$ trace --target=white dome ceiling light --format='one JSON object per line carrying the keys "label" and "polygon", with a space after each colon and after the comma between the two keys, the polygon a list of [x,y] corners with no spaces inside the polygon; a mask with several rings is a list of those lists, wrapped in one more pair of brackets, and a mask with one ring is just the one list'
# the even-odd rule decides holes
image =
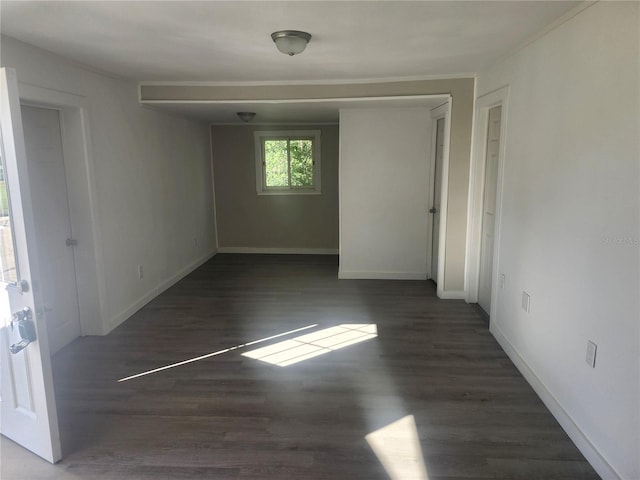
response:
{"label": "white dome ceiling light", "polygon": [[238,112],[236,113],[239,118],[244,122],[246,123],[250,122],[255,116],[256,114],[255,112],[251,112],[241,111],[243,112]]}
{"label": "white dome ceiling light", "polygon": [[272,33],[271,36],[279,51],[290,56],[298,54],[304,51],[308,42],[309,42],[312,36],[307,32],[292,30],[284,30],[282,31],[277,31]]}

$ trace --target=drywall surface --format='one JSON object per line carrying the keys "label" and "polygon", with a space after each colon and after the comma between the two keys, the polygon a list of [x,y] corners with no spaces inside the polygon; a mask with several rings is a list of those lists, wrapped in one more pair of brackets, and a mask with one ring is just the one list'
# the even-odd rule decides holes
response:
{"label": "drywall surface", "polygon": [[[509,84],[509,97],[506,115],[506,149],[498,268],[505,276],[505,288],[498,291],[497,308],[490,328],[535,376],[539,389],[546,390],[562,424],[603,478],[640,479],[640,397],[639,218],[640,139],[639,10],[638,2],[603,2],[593,5],[520,51],[517,55],[478,77],[478,96]],[[585,363],[587,340],[598,344],[595,370]],[[530,314],[520,308],[523,289],[531,295]],[[563,418],[562,409],[572,422]]]}
{"label": "drywall surface", "polygon": [[[338,252],[338,125],[309,125],[299,126],[219,125],[211,127],[213,160],[215,176],[216,208],[219,247],[221,251],[243,249],[291,251],[329,251]],[[254,131],[284,131],[305,130],[321,130],[321,195],[258,195],[256,191],[256,166],[254,146]]]}
{"label": "drywall surface", "polygon": [[[91,72],[52,54],[6,37],[2,37],[2,66],[16,69],[19,82],[80,96],[86,99],[90,149],[88,153],[95,175],[95,191],[99,244],[98,275],[101,282],[99,323],[91,333],[107,333],[173,282],[215,253],[215,237],[209,131],[205,125],[139,106],[135,84]],[[139,278],[138,268],[141,264],[144,278]]]}
{"label": "drywall surface", "polygon": [[431,128],[430,110],[423,108],[398,108],[368,109],[341,109],[340,116],[340,261],[339,274],[341,278],[426,279],[428,200],[428,188]]}

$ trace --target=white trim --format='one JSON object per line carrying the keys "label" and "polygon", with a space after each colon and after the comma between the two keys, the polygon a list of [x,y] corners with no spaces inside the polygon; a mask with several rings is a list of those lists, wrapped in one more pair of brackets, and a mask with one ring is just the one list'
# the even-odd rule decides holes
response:
{"label": "white trim", "polygon": [[215,165],[213,151],[214,145],[213,130],[210,124],[208,127],[209,133],[209,137],[210,143],[209,150],[211,169],[212,193],[214,221],[213,220],[215,232],[214,238],[216,251],[219,247],[218,218],[216,197],[215,182],[215,170],[214,172]]}
{"label": "white trim", "polygon": [[314,248],[274,248],[268,247],[266,248],[262,247],[218,247],[218,253],[249,254],[287,254],[320,255],[338,255],[338,249]]}
{"label": "white trim", "polygon": [[484,182],[486,158],[486,141],[488,125],[488,110],[498,105],[502,105],[497,181],[493,260],[491,312],[495,312],[497,304],[497,280],[499,273],[499,261],[504,169],[506,154],[509,86],[507,85],[484,95],[476,99],[475,116],[474,124],[475,128],[472,146],[472,152],[469,181],[466,257],[465,264],[465,300],[470,303],[477,303],[479,286],[481,241],[482,231],[482,216],[484,192]]}
{"label": "white trim", "polygon": [[109,321],[109,329],[103,333],[107,334],[124,322],[141,309],[148,303],[159,295],[215,256],[217,252],[213,250],[188,265],[155,287],[154,287],[119,313],[112,317]]}
{"label": "white trim", "polygon": [[[76,249],[82,249],[81,254],[76,255],[76,275],[84,281],[77,281],[81,331],[82,335],[100,334],[104,333],[105,306],[106,292],[101,231],[97,203],[97,194],[89,124],[88,103],[85,97],[69,93],[24,83],[19,83],[19,91],[21,103],[48,108],[52,108],[61,112],[61,123],[71,221],[73,233],[81,242]],[[70,181],[70,176],[75,176],[76,181]]]}
{"label": "white trim", "polygon": [[420,280],[422,281],[426,280],[426,273],[408,272],[394,272],[386,271],[382,272],[368,271],[349,271],[339,270],[338,275],[338,279],[369,279],[392,280]]}
{"label": "white trim", "polygon": [[[322,191],[321,165],[322,161],[321,152],[321,130],[315,129],[313,130],[257,130],[253,132],[254,136],[254,146],[256,191],[257,195],[320,195]],[[263,152],[262,146],[264,138],[312,139],[313,153],[313,186],[308,188],[291,188],[275,189],[276,188],[267,189],[266,185]]]}
{"label": "white trim", "polygon": [[457,79],[474,78],[477,73],[459,73],[461,74],[439,75],[425,75],[371,78],[349,79],[310,80],[304,81],[213,81],[139,81],[139,87],[146,86],[207,86],[218,87],[265,86],[326,85],[376,84],[410,82],[436,80]]}
{"label": "white trim", "polygon": [[275,189],[267,191],[257,191],[257,195],[262,196],[272,196],[277,195],[275,196],[290,195],[321,195],[320,191],[305,188],[301,188],[297,189],[293,188],[291,189],[285,189],[279,190]]}
{"label": "white trim", "polygon": [[444,289],[446,279],[445,274],[446,248],[448,211],[448,188],[449,166],[450,143],[451,115],[453,99],[449,94],[449,100],[444,117],[445,121],[444,144],[442,170],[441,198],[440,207],[441,207],[439,233],[438,268],[436,283],[437,283],[437,296],[445,299],[447,294]]}
{"label": "white trim", "polygon": [[[340,125],[338,129],[338,172],[337,176],[338,208],[338,257],[339,265],[338,269],[339,273],[341,269],[342,255],[342,224],[343,215],[342,196],[340,192],[342,192],[342,154],[343,150],[342,141],[343,137],[342,132],[342,125]],[[341,118],[341,114],[339,111],[339,115]]]}
{"label": "white trim", "polygon": [[262,126],[269,127],[292,127],[301,126],[305,127],[326,126],[335,126],[339,125],[339,121],[331,122],[252,122],[249,124],[242,122],[239,120],[236,122],[211,122],[209,126],[231,126],[252,128],[257,126],[262,127]]}
{"label": "white trim", "polygon": [[382,101],[412,100],[429,99],[440,97],[445,98],[451,98],[450,94],[429,94],[409,95],[395,94],[397,95],[379,96],[338,97],[316,98],[306,98],[302,97],[298,98],[278,99],[262,99],[258,98],[252,99],[228,99],[204,100],[200,99],[196,100],[140,100],[141,105],[147,104],[151,105],[156,104],[266,104],[301,103],[319,103],[348,101],[353,102]]}
{"label": "white trim", "polygon": [[[431,141],[428,162],[427,197],[427,208],[429,209],[433,208],[433,202],[435,186],[435,168],[436,160],[435,155],[437,148],[437,118],[434,118],[434,110],[437,110],[441,107],[437,107],[431,110]],[[429,212],[427,223],[427,238],[426,247],[427,251],[426,262],[426,269],[427,279],[432,279],[431,273],[432,269],[433,235],[433,214]]]}
{"label": "white trim", "polygon": [[465,298],[465,291],[460,291],[446,290],[441,293],[438,297],[443,300],[464,300]]}
{"label": "white trim", "polygon": [[491,323],[490,331],[507,355],[549,410],[586,459],[601,477],[608,480],[622,480],[622,478],[607,461],[576,423],[567,411],[535,373],[500,329],[495,323]]}
{"label": "white trim", "polygon": [[[475,286],[475,297],[472,298],[469,293],[470,289],[469,281],[470,269],[472,262],[470,258],[470,249],[476,246],[470,236],[472,234],[471,225],[474,225],[474,191],[471,189],[474,181],[474,175],[478,175],[474,171],[475,148],[474,143],[477,139],[478,125],[477,117],[478,93],[478,84],[477,79],[474,83],[473,101],[473,117],[471,129],[471,144],[469,174],[469,185],[467,201],[467,222],[465,252],[465,264],[463,286],[465,293],[465,301],[468,303],[477,303],[478,299],[478,285]],[[477,271],[476,275],[479,275],[479,257],[476,266]],[[480,247],[479,244],[477,247],[479,252]],[[471,301],[474,298],[475,302]]]}

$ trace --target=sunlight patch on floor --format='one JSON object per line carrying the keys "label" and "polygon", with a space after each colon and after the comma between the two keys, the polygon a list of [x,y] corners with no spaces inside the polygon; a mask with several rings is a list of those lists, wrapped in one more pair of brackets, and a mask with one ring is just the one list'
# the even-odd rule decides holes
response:
{"label": "sunlight patch on floor", "polygon": [[365,438],[385,469],[391,480],[428,480],[428,476],[413,415],[409,415],[369,434]]}
{"label": "sunlight patch on floor", "polygon": [[130,380],[176,367],[202,360],[216,356],[259,343],[302,331],[305,330],[316,327],[318,324],[314,324],[300,328],[246,343],[238,345],[214,352],[189,359],[147,371],[134,375],[119,379],[118,382],[122,382]]}
{"label": "sunlight patch on floor", "polygon": [[343,324],[321,330],[244,353],[242,355],[251,358],[283,367],[291,365],[352,345],[377,337],[377,326],[373,324]]}

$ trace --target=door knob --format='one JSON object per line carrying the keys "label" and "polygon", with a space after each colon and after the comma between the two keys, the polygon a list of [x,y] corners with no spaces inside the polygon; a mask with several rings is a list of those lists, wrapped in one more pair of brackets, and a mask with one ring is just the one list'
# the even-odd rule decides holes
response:
{"label": "door knob", "polygon": [[76,239],[68,238],[66,240],[66,246],[75,246],[79,243],[78,242]]}
{"label": "door knob", "polygon": [[436,212],[437,214],[437,211],[435,207],[433,207],[429,209],[429,213],[435,214]]}

